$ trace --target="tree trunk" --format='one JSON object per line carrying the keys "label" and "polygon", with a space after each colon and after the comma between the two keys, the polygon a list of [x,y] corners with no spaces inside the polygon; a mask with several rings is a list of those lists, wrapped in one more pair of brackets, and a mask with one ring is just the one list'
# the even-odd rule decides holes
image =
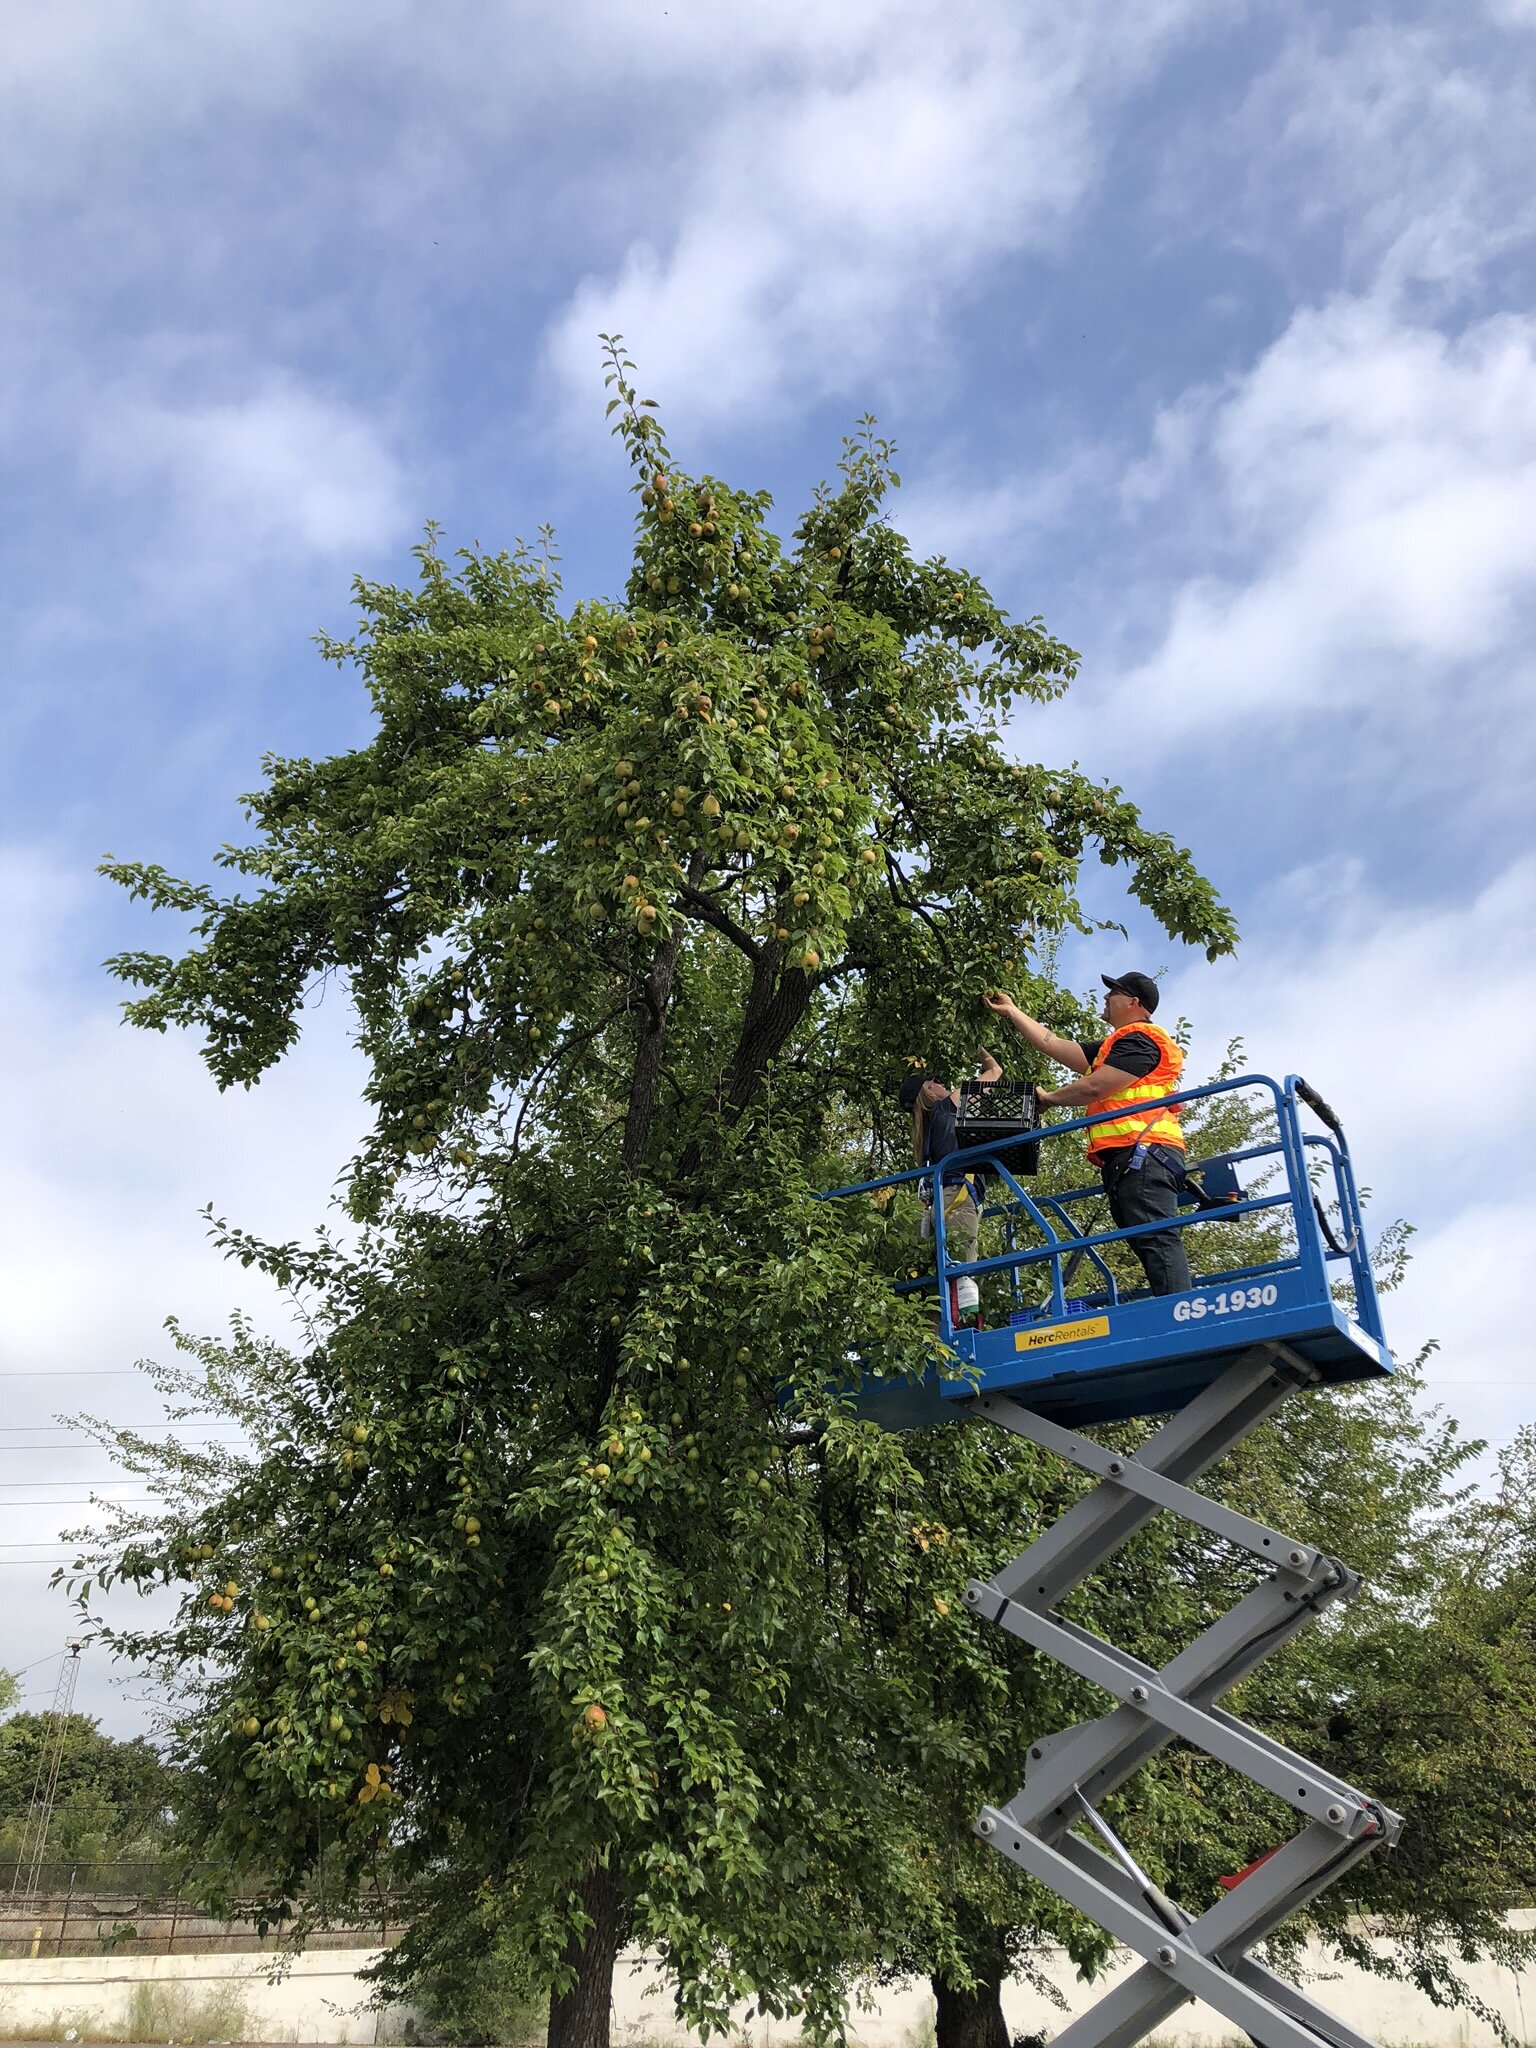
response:
{"label": "tree trunk", "polygon": [[979,1958],[975,1964],[976,1983],[973,1989],[961,1990],[935,1975],[931,1980],[936,2003],[936,2048],[1010,2048],[1010,2038],[1001,2008],[1001,1988],[1005,1969],[1000,1956],[983,1963]]}
{"label": "tree trunk", "polygon": [[763,1075],[808,1009],[813,986],[810,976],[799,968],[780,971],[784,949],[778,942],[766,942],[762,945],[737,1044],[727,1071],[725,1095],[730,1108],[740,1112],[751,1102]]}
{"label": "tree trunk", "polygon": [[622,1165],[632,1174],[643,1165],[654,1117],[656,1088],[664,1058],[671,988],[684,937],[682,926],[657,951],[643,985],[645,1012],[635,1059],[622,1143]]}
{"label": "tree trunk", "polygon": [[592,1923],[580,1939],[573,1938],[564,1958],[577,1972],[569,1991],[551,1996],[546,2048],[609,2048],[613,1975],[620,1939],[620,1891],[615,1870],[595,1863],[581,1883],[579,1895]]}
{"label": "tree trunk", "polygon": [[[655,1112],[655,1096],[665,1051],[672,985],[687,930],[680,919],[674,933],[654,955],[641,991],[645,1008],[632,1076],[622,1143],[622,1160],[627,1172],[636,1173],[644,1163]],[[686,888],[695,890],[704,873],[704,856],[695,855],[685,881]]]}

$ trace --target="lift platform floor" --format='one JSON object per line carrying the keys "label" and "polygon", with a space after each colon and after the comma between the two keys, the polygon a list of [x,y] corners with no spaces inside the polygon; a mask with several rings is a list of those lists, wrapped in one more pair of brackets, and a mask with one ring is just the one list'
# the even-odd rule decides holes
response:
{"label": "lift platform floor", "polygon": [[954,1334],[956,1363],[973,1369],[960,1377],[884,1378],[867,1367],[854,1400],[857,1414],[895,1432],[961,1419],[965,1411],[955,1406],[977,1393],[1008,1393],[1034,1411],[1068,1428],[1179,1411],[1255,1343],[1278,1342],[1316,1367],[1325,1385],[1383,1377],[1393,1370],[1391,1354],[1333,1301],[1319,1303],[1297,1271],[1282,1270],[1215,1283],[1179,1295],[1069,1304],[1067,1316]]}

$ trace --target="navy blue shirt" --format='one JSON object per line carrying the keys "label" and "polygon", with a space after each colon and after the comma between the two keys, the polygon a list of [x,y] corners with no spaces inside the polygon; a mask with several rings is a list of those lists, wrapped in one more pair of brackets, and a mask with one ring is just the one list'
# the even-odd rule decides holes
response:
{"label": "navy blue shirt", "polygon": [[928,1111],[925,1122],[924,1164],[934,1164],[959,1148],[957,1129],[957,1107],[947,1094]]}
{"label": "navy blue shirt", "polygon": [[[947,1095],[928,1111],[925,1121],[925,1139],[923,1164],[930,1165],[937,1163],[960,1149],[957,1127],[957,1106]],[[962,1170],[942,1177],[946,1182],[963,1180],[967,1177]]]}

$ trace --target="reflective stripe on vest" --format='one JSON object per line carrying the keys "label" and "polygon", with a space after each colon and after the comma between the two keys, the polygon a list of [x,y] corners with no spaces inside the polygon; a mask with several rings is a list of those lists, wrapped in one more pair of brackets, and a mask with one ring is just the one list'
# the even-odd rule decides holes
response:
{"label": "reflective stripe on vest", "polygon": [[[1143,1077],[1126,1076],[1126,1085],[1091,1108],[1100,1112],[1140,1103],[1156,1102],[1177,1091],[1184,1061],[1182,1050],[1160,1027],[1146,1021],[1120,1027],[1103,1040],[1089,1072],[1097,1072],[1118,1040],[1137,1032],[1155,1043],[1160,1055],[1158,1065]],[[1178,1108],[1157,1107],[1134,1112],[1094,1126],[1086,1134],[1088,1155],[1091,1160],[1105,1152],[1143,1143],[1185,1149]]]}

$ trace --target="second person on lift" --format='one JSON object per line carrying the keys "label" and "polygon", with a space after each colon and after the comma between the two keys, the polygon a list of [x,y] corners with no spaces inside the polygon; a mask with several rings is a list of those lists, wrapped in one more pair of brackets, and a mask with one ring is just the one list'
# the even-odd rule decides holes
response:
{"label": "second person on lift", "polygon": [[[1151,1020],[1159,999],[1157,984],[1145,973],[1101,976],[1107,991],[1102,1011],[1109,1033],[1099,1041],[1066,1040],[1027,1014],[1005,993],[984,996],[986,1006],[1009,1023],[1035,1049],[1081,1077],[1058,1089],[1036,1091],[1039,1105],[1068,1107],[1083,1114],[1124,1111],[1086,1131],[1088,1157],[1099,1171],[1115,1226],[1122,1228],[1177,1217],[1185,1172],[1185,1149],[1178,1111],[1161,1100],[1179,1089],[1184,1054],[1174,1040]],[[1129,1239],[1154,1296],[1190,1290],[1193,1280],[1181,1230],[1174,1229]]]}

